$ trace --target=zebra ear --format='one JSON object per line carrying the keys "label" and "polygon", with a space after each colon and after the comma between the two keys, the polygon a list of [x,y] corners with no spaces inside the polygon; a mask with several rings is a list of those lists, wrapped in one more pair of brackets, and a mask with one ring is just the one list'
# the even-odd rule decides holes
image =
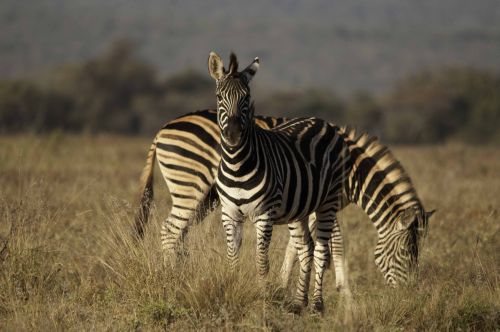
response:
{"label": "zebra ear", "polygon": [[241,72],[241,74],[243,74],[247,81],[248,82],[250,82],[253,77],[258,70],[259,69],[260,61],[258,57],[256,57],[250,65]]}
{"label": "zebra ear", "polygon": [[399,230],[402,230],[407,229],[412,225],[415,220],[417,216],[417,211],[414,209],[407,209],[401,213],[399,217],[398,224],[397,226]]}
{"label": "zebra ear", "polygon": [[254,116],[254,114],[255,108],[253,100],[250,105],[249,114],[250,118],[253,118]]}
{"label": "zebra ear", "polygon": [[208,60],[208,69],[210,74],[216,81],[220,80],[223,76],[225,71],[222,60],[219,55],[214,52],[210,52],[210,54]]}
{"label": "zebra ear", "polygon": [[228,73],[230,75],[237,72],[238,70],[238,61],[236,56],[233,51],[232,53],[231,51],[230,58]]}

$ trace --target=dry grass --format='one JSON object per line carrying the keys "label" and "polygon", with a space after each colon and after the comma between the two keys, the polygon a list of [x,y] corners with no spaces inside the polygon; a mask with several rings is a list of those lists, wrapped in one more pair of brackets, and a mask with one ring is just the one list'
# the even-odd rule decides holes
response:
{"label": "dry grass", "polygon": [[130,230],[135,204],[134,196],[149,141],[119,137],[74,137],[56,134],[46,137],[3,137],[0,141],[0,235],[8,241],[0,263],[0,329],[5,330],[192,330],[196,329],[289,330],[319,329],[324,330],[500,330],[500,235],[499,208],[500,186],[500,149],[456,146],[432,147],[398,147],[393,150],[408,170],[426,207],[437,208],[422,257],[419,284],[394,290],[386,287],[373,262],[375,233],[367,218],[355,207],[347,209],[340,217],[347,243],[351,286],[353,298],[350,306],[336,294],[332,270],[327,273],[325,302],[326,310],[322,317],[306,313],[294,317],[285,309],[294,288],[282,293],[277,288],[278,272],[287,238],[285,229],[276,226],[271,252],[271,273],[265,293],[257,281],[254,263],[254,232],[250,224],[246,226],[241,269],[237,274],[228,273],[224,257],[225,243],[217,212],[191,230],[187,244],[190,255],[181,261],[175,271],[163,264],[159,244],[159,223],[166,214],[168,202],[165,187],[158,176],[156,208],[144,242],[136,246],[131,239]]}

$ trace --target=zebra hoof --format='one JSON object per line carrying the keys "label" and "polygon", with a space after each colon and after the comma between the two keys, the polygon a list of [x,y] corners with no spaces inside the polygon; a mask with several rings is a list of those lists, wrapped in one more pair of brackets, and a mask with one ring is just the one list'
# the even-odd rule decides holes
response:
{"label": "zebra hoof", "polygon": [[319,300],[315,300],[312,307],[313,313],[322,314],[324,310],[324,306],[323,301],[322,299],[317,299]]}
{"label": "zebra hoof", "polygon": [[272,298],[279,301],[285,301],[286,297],[287,290],[286,289],[281,287],[278,287],[274,289],[273,293]]}
{"label": "zebra hoof", "polygon": [[176,267],[177,263],[177,257],[175,256],[175,252],[174,254],[168,253],[164,253],[163,255],[163,259],[164,267],[168,269],[173,269]]}
{"label": "zebra hoof", "polygon": [[289,312],[297,315],[301,313],[303,309],[307,306],[307,302],[295,301],[290,305],[289,310]]}

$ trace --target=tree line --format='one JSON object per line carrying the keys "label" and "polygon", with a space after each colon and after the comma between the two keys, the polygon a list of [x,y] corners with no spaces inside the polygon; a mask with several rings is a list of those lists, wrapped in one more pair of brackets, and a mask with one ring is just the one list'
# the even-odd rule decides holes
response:
{"label": "tree line", "polygon": [[[152,135],[168,120],[194,110],[215,107],[214,84],[207,74],[187,70],[172,77],[165,78],[159,77],[157,70],[138,56],[134,45],[126,41],[115,42],[104,54],[82,62],[64,65],[46,75],[29,79],[0,80],[0,134],[41,133],[57,130],[79,133],[111,133],[137,135]],[[275,92],[259,100],[257,105],[259,114],[288,117],[316,116],[340,124],[350,124],[376,135],[388,142],[409,143],[437,143],[449,141],[461,141],[471,143],[500,143],[500,75],[471,68],[446,68],[419,73],[402,80],[387,95],[377,96],[366,93],[359,93],[347,98],[342,98],[326,90],[314,89]]]}

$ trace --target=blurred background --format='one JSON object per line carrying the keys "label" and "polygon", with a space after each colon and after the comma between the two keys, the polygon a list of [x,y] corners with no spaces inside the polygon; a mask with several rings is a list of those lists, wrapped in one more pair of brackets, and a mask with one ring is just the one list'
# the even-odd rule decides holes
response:
{"label": "blurred background", "polygon": [[443,0],[439,1],[381,0],[242,1],[108,0],[3,0],[0,4],[0,134],[37,133],[60,131],[78,133],[106,133],[151,136],[167,121],[187,112],[215,107],[214,83],[206,71],[208,51],[215,50],[227,61],[230,52],[235,51],[244,67],[256,56],[261,57],[261,69],[252,84],[257,114],[292,117],[299,116],[318,116],[339,124],[351,124],[378,136],[387,142],[428,144],[455,141],[477,144],[500,144],[500,2],[496,0]]}

